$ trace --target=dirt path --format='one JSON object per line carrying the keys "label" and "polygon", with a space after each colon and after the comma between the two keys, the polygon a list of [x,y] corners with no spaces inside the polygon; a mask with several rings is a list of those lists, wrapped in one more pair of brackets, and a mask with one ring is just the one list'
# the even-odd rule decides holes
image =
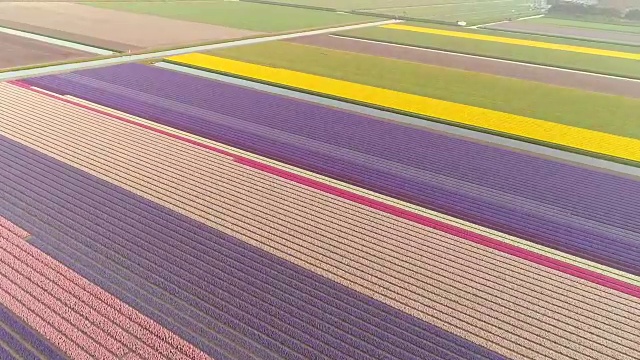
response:
{"label": "dirt path", "polygon": [[36,32],[45,35],[121,51],[182,45],[243,37],[257,34],[256,32],[198,23],[163,18],[155,16],[129,13],[70,3],[53,3],[37,2],[12,3],[0,3],[0,24],[20,30]]}
{"label": "dirt path", "polygon": [[68,48],[57,46],[34,40],[12,35],[0,33],[0,68],[7,68],[37,64],[61,61],[78,58],[90,58],[94,56],[88,53]]}
{"label": "dirt path", "polygon": [[544,35],[570,37],[580,39],[612,42],[627,45],[640,45],[640,34],[627,33],[594,29],[578,28],[548,24],[540,24],[514,21],[491,25],[484,28],[499,30],[503,30],[517,32],[521,32]]}
{"label": "dirt path", "polygon": [[603,76],[592,74],[555,69],[497,60],[429,50],[398,46],[388,44],[322,35],[305,37],[287,40],[294,43],[324,47],[331,49],[365,54],[463,70],[521,79],[583,90],[636,98],[640,98],[640,81],[636,81]]}

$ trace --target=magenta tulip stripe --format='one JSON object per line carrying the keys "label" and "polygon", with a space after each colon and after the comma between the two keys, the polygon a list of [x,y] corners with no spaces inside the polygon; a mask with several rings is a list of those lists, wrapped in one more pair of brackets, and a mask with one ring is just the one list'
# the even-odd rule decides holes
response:
{"label": "magenta tulip stripe", "polygon": [[0,358],[13,359],[492,359],[640,359],[640,316],[639,209],[640,184],[634,179],[614,175],[245,88],[142,65],[125,65],[0,84]]}

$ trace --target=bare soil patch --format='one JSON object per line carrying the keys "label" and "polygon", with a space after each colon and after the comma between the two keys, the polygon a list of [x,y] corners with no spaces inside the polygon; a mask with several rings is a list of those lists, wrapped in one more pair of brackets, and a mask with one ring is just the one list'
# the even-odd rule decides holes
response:
{"label": "bare soil patch", "polygon": [[74,59],[85,58],[92,58],[94,55],[77,50],[54,45],[31,39],[23,38],[18,36],[0,33],[0,68],[8,68],[38,64],[56,62]]}
{"label": "bare soil patch", "polygon": [[53,3],[43,2],[9,2],[0,4],[0,25],[83,43],[89,45],[122,51],[174,46],[236,38],[259,34],[252,31],[236,29],[220,26],[170,19],[148,15],[130,13],[93,7],[79,4],[57,2]]}
{"label": "bare soil patch", "polygon": [[603,41],[629,45],[640,46],[640,34],[582,28],[564,26],[548,24],[541,24],[517,21],[497,24],[485,27],[489,29],[502,30],[517,32],[522,32],[541,35],[569,37],[587,40]]}
{"label": "bare soil patch", "polygon": [[145,49],[142,47],[116,42],[108,40],[95,38],[81,34],[72,33],[68,32],[19,22],[0,19],[0,26],[32,33],[36,34],[45,35],[54,38],[60,39],[109,50],[120,51],[124,52]]}
{"label": "bare soil patch", "polygon": [[292,39],[287,41],[295,43],[323,47],[330,49],[364,54],[450,68],[514,78],[589,91],[635,98],[640,98],[640,81],[636,81],[596,75],[587,73],[573,72],[557,69],[533,66],[525,64],[508,62],[486,58],[477,58],[458,54],[391,45],[382,43],[368,42],[345,38],[334,37],[326,35],[319,35]]}

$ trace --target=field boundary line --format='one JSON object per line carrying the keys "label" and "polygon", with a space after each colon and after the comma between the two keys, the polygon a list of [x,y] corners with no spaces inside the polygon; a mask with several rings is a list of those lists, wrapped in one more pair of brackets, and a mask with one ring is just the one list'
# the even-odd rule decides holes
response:
{"label": "field boundary line", "polygon": [[34,40],[50,44],[82,51],[93,54],[100,55],[113,55],[118,54],[117,52],[69,41],[46,36],[0,26],[0,32],[20,37]]}
{"label": "field boundary line", "polygon": [[16,80],[23,78],[60,73],[127,63],[158,59],[166,57],[202,51],[206,51],[229,47],[255,44],[265,42],[289,39],[297,37],[317,35],[342,31],[392,24],[403,21],[397,20],[384,20],[374,22],[334,27],[261,37],[244,39],[219,43],[186,47],[140,54],[134,54],[130,55],[124,54],[106,59],[92,60],[82,62],[49,66],[12,71],[0,73],[0,81]]}
{"label": "field boundary line", "polygon": [[512,22],[517,21],[529,19],[544,17],[546,15],[544,14],[538,14],[540,15],[536,15],[524,17],[513,20],[508,20],[491,23],[486,24],[482,24],[471,26],[466,27],[468,28],[477,29],[481,27],[489,26],[508,22]]}

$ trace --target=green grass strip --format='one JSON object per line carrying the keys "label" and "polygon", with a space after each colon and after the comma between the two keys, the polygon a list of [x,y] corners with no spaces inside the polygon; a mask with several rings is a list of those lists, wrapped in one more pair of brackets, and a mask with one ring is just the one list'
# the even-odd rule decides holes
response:
{"label": "green grass strip", "polygon": [[217,25],[262,32],[279,32],[300,29],[325,27],[343,24],[377,20],[375,17],[350,14],[343,14],[332,12],[249,2],[240,2],[219,1],[215,2],[152,2],[92,3],[88,5],[122,11],[159,16],[169,18]]}

